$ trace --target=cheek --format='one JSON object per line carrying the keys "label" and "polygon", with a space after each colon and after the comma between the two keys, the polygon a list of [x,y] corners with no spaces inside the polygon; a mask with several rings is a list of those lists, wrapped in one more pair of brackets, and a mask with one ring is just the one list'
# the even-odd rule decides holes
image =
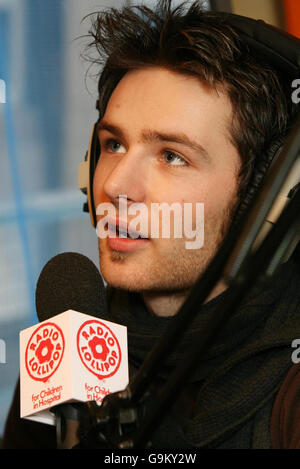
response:
{"label": "cheek", "polygon": [[237,200],[237,191],[238,187],[236,178],[232,176],[227,178],[222,177],[218,178],[210,179],[209,178],[198,185],[198,190],[193,190],[189,197],[185,198],[186,202],[194,201],[193,206],[193,228],[199,223],[199,213],[202,213],[199,206],[199,211],[196,211],[196,202],[203,204],[204,215],[203,215],[205,231],[207,233],[214,231],[218,232],[220,226],[223,226],[224,222],[232,212]]}
{"label": "cheek", "polygon": [[221,172],[222,173],[215,174],[215,176],[207,180],[205,186],[202,191],[202,196],[203,200],[206,204],[208,209],[216,211],[225,209],[237,195],[238,187],[238,183],[236,174],[232,171],[227,173]]}

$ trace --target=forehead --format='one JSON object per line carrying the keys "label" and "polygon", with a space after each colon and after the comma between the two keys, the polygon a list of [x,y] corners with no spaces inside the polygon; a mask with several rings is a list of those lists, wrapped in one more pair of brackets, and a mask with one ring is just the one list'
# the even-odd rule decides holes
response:
{"label": "forehead", "polygon": [[224,137],[230,137],[230,128],[232,120],[232,108],[229,98],[223,90],[210,88],[196,77],[182,74],[159,67],[152,67],[128,72],[119,83],[112,94],[108,103],[105,114],[105,120],[112,119],[114,124],[120,125],[124,124],[128,127],[134,126],[138,130],[142,125],[152,129],[154,125],[162,130],[192,132],[193,136],[206,134],[209,130]]}

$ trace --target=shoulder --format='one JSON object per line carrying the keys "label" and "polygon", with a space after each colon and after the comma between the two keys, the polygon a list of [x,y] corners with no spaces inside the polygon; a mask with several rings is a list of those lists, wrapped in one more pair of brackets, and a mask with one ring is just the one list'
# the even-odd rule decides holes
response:
{"label": "shoulder", "polygon": [[272,449],[300,449],[300,363],[292,366],[285,378],[277,394],[274,402],[270,424],[270,430],[272,445]]}

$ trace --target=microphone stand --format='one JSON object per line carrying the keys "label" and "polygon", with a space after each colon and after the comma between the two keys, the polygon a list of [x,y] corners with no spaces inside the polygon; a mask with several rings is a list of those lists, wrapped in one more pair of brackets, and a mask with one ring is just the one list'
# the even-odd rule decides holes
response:
{"label": "microphone stand", "polygon": [[79,439],[77,434],[80,423],[83,417],[83,404],[75,402],[73,403],[67,403],[58,405],[51,408],[50,411],[55,415],[56,419],[56,429],[57,445],[57,449],[68,449],[73,447],[79,443]]}
{"label": "microphone stand", "polygon": [[[300,146],[300,114],[285,146],[253,204],[250,211],[243,218],[240,226],[231,228],[224,242],[202,277],[198,279],[185,303],[174,318],[170,328],[147,356],[142,366],[124,391],[108,395],[99,408],[87,405],[91,415],[92,427],[83,439],[86,443],[89,437],[93,436],[93,442],[100,441],[108,448],[144,448],[162,417],[175,397],[174,388],[177,396],[186,378],[193,370],[201,352],[209,347],[223,327],[229,317],[239,305],[249,288],[262,273],[270,277],[279,265],[282,254],[299,235],[299,220],[300,194],[299,190],[283,212],[277,222],[254,253],[250,254],[251,249],[273,204],[299,156]],[[177,368],[161,392],[158,400],[141,427],[137,430],[140,414],[144,415],[143,403],[147,395],[147,390],[163,361],[163,358],[173,350],[177,341],[184,333],[197,313],[198,305],[203,303],[217,282],[224,276],[232,287],[232,293],[225,309],[221,311],[221,321],[217,324],[208,324],[203,334],[204,340],[193,345],[189,356],[182,367]],[[109,438],[105,435],[105,427],[110,427]],[[115,420],[114,429],[108,423]],[[131,428],[128,433],[125,428]]]}

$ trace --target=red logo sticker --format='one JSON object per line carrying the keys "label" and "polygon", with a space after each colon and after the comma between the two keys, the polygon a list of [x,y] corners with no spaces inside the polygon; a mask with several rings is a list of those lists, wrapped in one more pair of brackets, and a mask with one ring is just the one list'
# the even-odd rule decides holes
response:
{"label": "red logo sticker", "polygon": [[25,363],[28,374],[33,380],[45,382],[53,375],[60,365],[64,353],[65,343],[64,336],[62,331],[55,323],[44,323],[35,330],[31,336],[27,345],[25,355]]}
{"label": "red logo sticker", "polygon": [[121,351],[119,343],[116,337],[107,325],[97,320],[89,320],[82,324],[77,333],[77,347],[80,358],[86,368],[100,379],[104,379],[113,376],[119,368],[121,360]]}

